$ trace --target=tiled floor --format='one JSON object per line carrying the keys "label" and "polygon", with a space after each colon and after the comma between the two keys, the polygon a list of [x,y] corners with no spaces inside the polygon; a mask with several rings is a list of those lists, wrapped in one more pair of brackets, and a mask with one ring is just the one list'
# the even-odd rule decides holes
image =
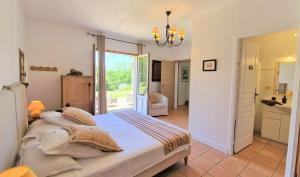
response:
{"label": "tiled floor", "polygon": [[[157,175],[156,177],[232,177],[284,177],[286,153],[287,146],[283,144],[267,140],[255,135],[253,144],[248,147],[237,154],[229,156],[221,152],[199,142],[192,140],[192,147],[191,154],[189,157],[189,161],[187,166],[184,165],[183,160],[179,162]],[[182,107],[172,112],[167,116],[160,117],[160,119],[181,127],[187,129],[188,115],[188,111],[186,108]]]}

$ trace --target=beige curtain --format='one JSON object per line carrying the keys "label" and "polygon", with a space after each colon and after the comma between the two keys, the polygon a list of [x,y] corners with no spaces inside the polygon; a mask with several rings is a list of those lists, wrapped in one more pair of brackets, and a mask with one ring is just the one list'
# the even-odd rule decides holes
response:
{"label": "beige curtain", "polygon": [[107,113],[107,107],[106,96],[105,79],[105,36],[100,35],[100,36],[97,37],[97,46],[98,50],[99,72],[99,101],[98,106],[99,104],[99,108],[98,112],[101,114],[103,114]]}
{"label": "beige curtain", "polygon": [[142,55],[143,53],[143,45],[144,44],[141,43],[137,44],[138,51],[138,55]]}

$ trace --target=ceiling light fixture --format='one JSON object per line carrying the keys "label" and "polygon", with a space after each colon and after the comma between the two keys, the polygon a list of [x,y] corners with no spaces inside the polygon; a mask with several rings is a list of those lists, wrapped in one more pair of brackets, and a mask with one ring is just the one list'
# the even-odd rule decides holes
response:
{"label": "ceiling light fixture", "polygon": [[170,26],[169,21],[169,16],[171,15],[171,11],[166,11],[167,18],[166,33],[166,41],[162,43],[160,43],[160,33],[158,27],[154,27],[152,31],[152,35],[158,47],[163,47],[167,45],[170,47],[174,46],[178,46],[181,45],[183,40],[184,40],[185,34],[184,30],[182,29],[180,30],[178,34],[178,38],[180,39],[180,42],[176,44],[175,42],[176,38],[176,26],[174,25]]}

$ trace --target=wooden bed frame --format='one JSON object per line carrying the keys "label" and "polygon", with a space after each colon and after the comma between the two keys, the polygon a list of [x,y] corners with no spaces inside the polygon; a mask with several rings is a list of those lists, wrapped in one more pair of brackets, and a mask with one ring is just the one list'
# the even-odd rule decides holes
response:
{"label": "wooden bed frame", "polygon": [[9,86],[5,86],[0,92],[0,145],[1,143],[0,150],[0,171],[4,170],[11,167],[15,166],[18,152],[22,142],[23,137],[27,131],[28,125],[28,116],[26,106],[27,108],[26,91],[26,87],[22,84],[14,84]]}
{"label": "wooden bed frame", "polygon": [[[12,84],[14,85],[4,87],[0,92],[0,145],[0,172],[8,168],[15,166],[18,152],[22,141],[22,137],[26,134],[28,127],[27,103],[26,92],[26,87],[22,84]],[[191,151],[190,145],[189,148],[179,152],[160,162],[144,171],[135,177],[148,177],[152,176],[160,172],[174,164],[179,161],[184,159],[185,165],[187,165],[189,155]]]}
{"label": "wooden bed frame", "polygon": [[188,162],[188,156],[189,156],[191,151],[190,148],[187,150],[185,150],[175,154],[157,164],[152,167],[149,168],[143,172],[135,176],[136,177],[151,177],[157,174],[162,171],[171,166],[177,162],[183,159],[186,166]]}

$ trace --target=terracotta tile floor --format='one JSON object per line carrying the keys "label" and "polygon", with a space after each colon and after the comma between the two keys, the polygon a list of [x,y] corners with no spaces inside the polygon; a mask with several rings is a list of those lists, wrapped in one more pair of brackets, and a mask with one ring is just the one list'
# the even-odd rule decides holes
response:
{"label": "terracotta tile floor", "polygon": [[[230,156],[192,139],[192,147],[191,154],[189,157],[189,161],[187,166],[184,165],[183,160],[177,163],[155,176],[156,177],[232,177],[283,177],[285,169],[285,162],[287,146],[283,144],[268,140],[257,135],[255,135],[253,144],[243,150],[237,154]],[[184,107],[181,107],[176,110],[170,112],[168,116],[165,116],[158,118],[164,121],[174,124],[185,129],[188,129],[188,109]]]}

